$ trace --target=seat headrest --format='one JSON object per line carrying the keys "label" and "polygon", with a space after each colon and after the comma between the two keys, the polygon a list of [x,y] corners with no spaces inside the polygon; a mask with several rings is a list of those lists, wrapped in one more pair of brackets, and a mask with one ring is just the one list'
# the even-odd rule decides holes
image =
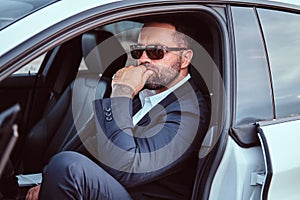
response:
{"label": "seat headrest", "polygon": [[102,30],[92,31],[82,34],[82,50],[84,59],[88,69],[89,70],[94,73],[101,74],[106,70],[105,74],[112,76],[111,72],[112,73],[125,66],[127,58],[127,54],[123,47],[117,38],[111,33],[107,31]]}

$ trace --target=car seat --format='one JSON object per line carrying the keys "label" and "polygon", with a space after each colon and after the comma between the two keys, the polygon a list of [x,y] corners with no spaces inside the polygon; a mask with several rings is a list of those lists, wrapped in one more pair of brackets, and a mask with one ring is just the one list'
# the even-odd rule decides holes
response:
{"label": "car seat", "polygon": [[[23,157],[21,163],[22,169],[22,173],[36,173],[41,172],[43,168],[54,154],[64,150],[77,150],[81,144],[81,140],[85,135],[84,131],[88,129],[90,132],[93,125],[91,119],[93,115],[92,101],[96,98],[101,98],[110,94],[110,81],[111,77],[105,75],[114,70],[108,70],[103,74],[106,68],[113,66],[115,70],[124,66],[127,59],[127,55],[118,40],[111,33],[102,30],[86,32],[82,36],[82,52],[88,69],[85,73],[79,74],[73,82],[67,87],[49,112],[44,115],[42,119],[35,125],[29,133],[24,146]],[[97,45],[109,38],[110,42],[102,46]],[[114,54],[122,55],[115,60],[112,60]],[[81,137],[78,136],[78,130],[80,131]],[[99,74],[102,75],[100,79]]]}

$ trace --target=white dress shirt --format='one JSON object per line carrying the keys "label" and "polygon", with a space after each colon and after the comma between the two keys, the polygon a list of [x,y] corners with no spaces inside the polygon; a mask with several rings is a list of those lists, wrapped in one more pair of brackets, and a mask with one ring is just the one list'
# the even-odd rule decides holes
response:
{"label": "white dress shirt", "polygon": [[162,100],[168,96],[168,95],[186,82],[191,78],[190,74],[188,74],[185,78],[178,82],[177,84],[161,93],[157,94],[156,94],[155,90],[151,90],[147,89],[142,90],[139,94],[139,96],[141,103],[142,108],[133,116],[133,125],[135,126],[150,110]]}

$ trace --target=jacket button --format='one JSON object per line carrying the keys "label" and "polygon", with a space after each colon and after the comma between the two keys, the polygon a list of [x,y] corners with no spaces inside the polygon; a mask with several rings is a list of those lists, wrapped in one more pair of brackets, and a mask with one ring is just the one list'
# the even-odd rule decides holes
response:
{"label": "jacket button", "polygon": [[110,116],[113,114],[110,112],[105,112],[105,116],[109,117]]}
{"label": "jacket button", "polygon": [[111,108],[110,107],[106,107],[104,110],[104,111],[109,112],[111,111]]}
{"label": "jacket button", "polygon": [[104,119],[106,119],[106,121],[112,121],[112,117],[110,116],[108,116]]}

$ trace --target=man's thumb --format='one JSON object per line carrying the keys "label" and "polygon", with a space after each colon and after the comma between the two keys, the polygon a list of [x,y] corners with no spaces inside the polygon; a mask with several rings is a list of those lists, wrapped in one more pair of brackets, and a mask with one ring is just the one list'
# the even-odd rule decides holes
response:
{"label": "man's thumb", "polygon": [[154,73],[152,70],[146,70],[143,75],[143,82],[146,82],[150,76]]}

